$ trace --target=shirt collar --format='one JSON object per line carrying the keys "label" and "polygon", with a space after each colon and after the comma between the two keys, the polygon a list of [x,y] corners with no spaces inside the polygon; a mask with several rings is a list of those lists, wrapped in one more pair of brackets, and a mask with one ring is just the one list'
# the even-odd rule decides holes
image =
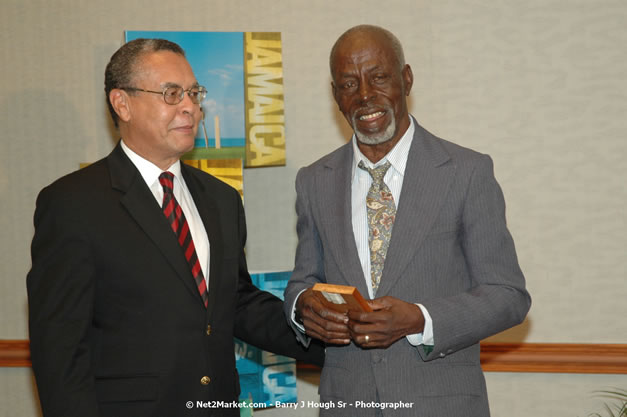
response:
{"label": "shirt collar", "polygon": [[393,169],[399,174],[404,176],[408,156],[414,134],[415,128],[414,122],[412,117],[410,117],[410,125],[399,141],[387,155],[378,162],[374,164],[363,155],[358,146],[356,137],[353,133],[352,141],[353,151],[352,178],[354,178],[356,169],[360,161],[363,160],[365,165],[372,168],[383,164],[387,161],[389,161]]}
{"label": "shirt collar", "polygon": [[[157,181],[159,176],[163,171],[153,163],[140,156],[129,148],[122,138],[121,142],[121,146],[124,152],[139,171],[147,185],[150,187]],[[173,165],[169,167],[167,171],[171,172],[175,177],[180,179],[181,171],[180,161],[178,159]]]}

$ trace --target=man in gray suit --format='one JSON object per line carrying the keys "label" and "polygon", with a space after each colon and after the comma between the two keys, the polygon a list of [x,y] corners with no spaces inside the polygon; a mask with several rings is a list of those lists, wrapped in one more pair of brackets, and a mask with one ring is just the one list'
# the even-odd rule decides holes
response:
{"label": "man in gray suit", "polygon": [[[319,391],[326,408],[321,410],[321,416],[392,416],[476,417],[489,415],[485,381],[480,365],[480,340],[523,322],[531,302],[506,223],[503,195],[494,177],[491,158],[436,137],[421,127],[408,113],[406,101],[414,81],[410,66],[405,64],[401,43],[387,30],[373,26],[358,26],[347,31],[337,40],[330,54],[333,96],[354,131],[353,140],[299,172],[296,180],[299,241],[294,272],[285,293],[285,312],[303,344],[316,337],[328,345]],[[344,315],[325,308],[309,288],[319,282],[354,286],[369,299],[373,312],[350,312]]]}

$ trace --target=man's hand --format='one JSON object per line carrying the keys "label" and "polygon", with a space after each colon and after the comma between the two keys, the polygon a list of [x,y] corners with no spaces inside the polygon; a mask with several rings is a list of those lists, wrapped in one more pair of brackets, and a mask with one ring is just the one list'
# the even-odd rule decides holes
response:
{"label": "man's hand", "polygon": [[303,292],[298,298],[296,302],[296,316],[302,323],[308,336],[318,339],[328,344],[346,344],[350,343],[350,332],[347,324],[349,320],[347,316],[341,313],[326,308],[314,294],[311,288]]}
{"label": "man's hand", "polygon": [[369,313],[353,311],[349,311],[349,326],[351,337],[355,343],[364,348],[386,348],[404,336],[423,332],[425,319],[419,306],[389,296],[367,301],[374,311]]}

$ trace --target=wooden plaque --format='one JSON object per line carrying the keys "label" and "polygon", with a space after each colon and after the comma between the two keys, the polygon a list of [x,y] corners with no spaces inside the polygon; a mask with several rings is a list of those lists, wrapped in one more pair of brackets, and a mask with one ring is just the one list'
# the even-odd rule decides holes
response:
{"label": "wooden plaque", "polygon": [[371,312],[373,311],[366,301],[355,287],[351,286],[317,283],[312,289],[316,295],[326,307],[342,313],[352,310]]}

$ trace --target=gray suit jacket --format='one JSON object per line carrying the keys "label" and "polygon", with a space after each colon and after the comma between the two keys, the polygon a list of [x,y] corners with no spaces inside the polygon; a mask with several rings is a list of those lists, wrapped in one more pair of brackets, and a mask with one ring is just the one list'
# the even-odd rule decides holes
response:
{"label": "gray suit jacket", "polygon": [[[411,408],[384,409],[383,414],[396,416],[481,417],[489,415],[485,383],[479,360],[480,340],[522,322],[531,303],[517,259],[512,238],[506,227],[504,198],[494,177],[492,162],[489,157],[435,137],[417,124],[410,150],[393,232],[377,297],[388,295],[410,302],[423,304],[432,316],[435,344],[431,354],[402,338],[387,349],[364,350],[353,344],[346,346],[328,346],[319,389],[322,401],[332,401],[336,407],[321,411],[321,415],[356,416],[376,415],[373,408],[356,407],[358,401],[396,402],[411,403]],[[352,144],[348,143],[315,163],[300,170],[296,181],[299,240],[294,271],[285,293],[286,309],[292,307],[299,292],[319,282],[356,286],[362,294],[368,294],[354,239],[351,218],[351,171],[353,155]],[[303,335],[297,331],[297,336],[305,343]]]}

